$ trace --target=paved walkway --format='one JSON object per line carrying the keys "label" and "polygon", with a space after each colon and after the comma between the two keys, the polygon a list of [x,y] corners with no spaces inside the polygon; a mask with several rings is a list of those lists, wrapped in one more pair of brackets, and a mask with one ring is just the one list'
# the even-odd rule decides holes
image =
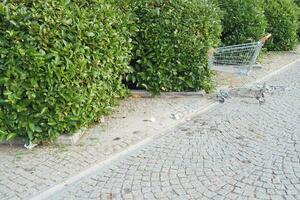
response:
{"label": "paved walkway", "polygon": [[154,140],[149,144],[120,159],[108,167],[104,168],[57,193],[48,199],[162,199],[293,199],[300,199],[300,62],[268,81],[267,85],[276,86],[272,94],[267,96],[265,104],[259,105],[256,99],[240,97],[235,97],[208,112],[197,117],[167,134]]}

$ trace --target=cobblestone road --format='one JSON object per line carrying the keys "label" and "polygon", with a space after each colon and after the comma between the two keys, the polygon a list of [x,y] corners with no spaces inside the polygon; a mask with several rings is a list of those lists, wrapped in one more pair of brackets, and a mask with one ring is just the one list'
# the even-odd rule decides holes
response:
{"label": "cobblestone road", "polygon": [[255,99],[234,97],[214,109],[195,118],[189,122],[177,128],[173,131],[155,140],[146,146],[112,164],[109,168],[105,168],[90,176],[83,179],[57,194],[49,199],[182,199],[300,199],[300,62],[268,81],[267,85],[284,86],[284,91],[281,87],[271,95],[267,95],[265,104],[259,105]]}

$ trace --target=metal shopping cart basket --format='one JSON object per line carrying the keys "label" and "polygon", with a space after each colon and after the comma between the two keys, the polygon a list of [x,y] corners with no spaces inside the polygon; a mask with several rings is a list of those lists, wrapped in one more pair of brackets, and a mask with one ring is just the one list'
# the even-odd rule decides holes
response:
{"label": "metal shopping cart basket", "polygon": [[271,34],[268,34],[257,42],[229,46],[221,47],[213,50],[213,52],[210,57],[210,66],[211,64],[213,70],[233,73],[248,74],[256,63],[257,58],[262,48],[265,43],[271,36]]}

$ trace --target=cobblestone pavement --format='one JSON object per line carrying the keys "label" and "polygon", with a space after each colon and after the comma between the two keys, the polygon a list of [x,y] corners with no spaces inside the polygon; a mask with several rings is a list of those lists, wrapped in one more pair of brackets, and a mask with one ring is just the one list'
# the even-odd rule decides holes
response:
{"label": "cobblestone pavement", "polygon": [[173,199],[300,199],[300,62],[268,81],[267,85],[282,86],[280,90],[274,91],[272,95],[267,95],[265,104],[259,105],[256,99],[235,97],[179,127],[167,134],[156,139],[149,144],[91,175],[70,186],[65,190],[49,198],[52,199]]}
{"label": "cobblestone pavement", "polygon": [[[23,147],[0,145],[0,200],[9,200],[28,199],[71,178],[88,169],[96,163],[100,163],[144,140],[164,130],[169,129],[184,120],[184,117],[189,117],[197,112],[211,101],[200,96],[185,98],[159,98],[135,99],[127,100],[126,106],[119,109],[111,116],[117,119],[110,122],[106,121],[91,128],[77,146],[55,146],[49,145],[39,146],[29,151]],[[158,117],[152,113],[156,111],[164,112]],[[155,116],[156,122],[148,122],[151,116]],[[175,119],[171,114],[175,113],[181,119]],[[133,106],[125,107],[129,105],[138,104],[137,106]],[[137,109],[137,111],[132,111],[132,109]]]}

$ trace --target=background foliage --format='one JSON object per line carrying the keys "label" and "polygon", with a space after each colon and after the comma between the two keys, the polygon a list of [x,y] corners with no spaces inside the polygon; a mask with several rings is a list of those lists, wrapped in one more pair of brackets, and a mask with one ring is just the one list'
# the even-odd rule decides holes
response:
{"label": "background foliage", "polygon": [[293,0],[266,0],[265,10],[265,14],[268,21],[268,27],[267,31],[273,34],[272,38],[270,42],[268,42],[267,48],[270,50],[290,50],[294,49],[297,43],[297,33],[299,25],[299,19],[298,15],[299,9]]}
{"label": "background foliage", "polygon": [[136,2],[134,11],[137,18],[137,23],[138,31],[134,41],[134,47],[132,65],[134,72],[126,77],[127,82],[133,82],[139,87],[145,88],[149,90],[153,93],[158,93],[161,91],[191,91],[203,89],[208,91],[212,88],[211,79],[211,73],[208,68],[207,59],[207,51],[218,44],[221,29],[220,22],[220,10],[209,0],[174,0],[170,1],[152,0],[141,0]]}
{"label": "background foliage", "polygon": [[298,9],[298,40],[300,36],[300,0],[295,0],[296,5],[297,3]]}
{"label": "background foliage", "polygon": [[258,41],[265,33],[266,27],[267,29],[267,24],[266,19],[264,13],[264,0],[219,0],[220,7],[224,12],[224,16],[222,20],[223,28],[222,37],[222,41],[224,45],[228,45],[239,44],[249,42]]}
{"label": "background foliage", "polygon": [[11,139],[17,135],[25,137],[34,142],[50,140],[63,133],[74,133],[78,128],[92,123],[109,110],[116,103],[116,99],[123,97],[126,93],[120,77],[129,70],[128,64],[130,59],[131,44],[130,38],[134,29],[130,14],[124,9],[116,7],[112,0],[87,0],[66,1],[40,0],[36,1],[18,0],[0,4],[0,139]]}

